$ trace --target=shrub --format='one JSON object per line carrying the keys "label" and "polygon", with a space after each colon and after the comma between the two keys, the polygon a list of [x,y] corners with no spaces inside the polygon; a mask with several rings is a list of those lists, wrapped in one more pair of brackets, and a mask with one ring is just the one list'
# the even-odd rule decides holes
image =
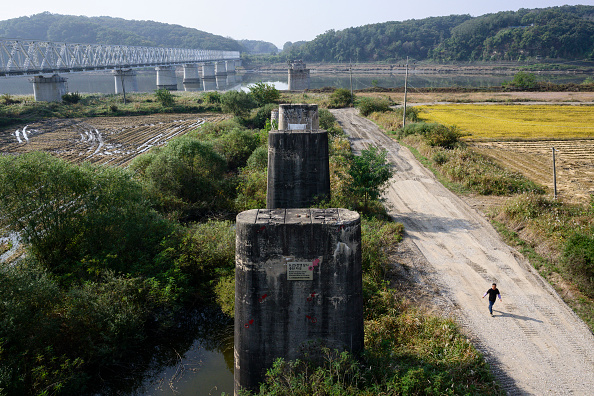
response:
{"label": "shrub", "polygon": [[219,92],[215,91],[211,91],[203,94],[204,101],[208,104],[220,104],[221,102],[221,95]]}
{"label": "shrub", "polygon": [[330,96],[330,102],[328,107],[333,108],[338,108],[347,107],[353,104],[355,97],[349,90],[343,88],[339,88],[334,91]]}
{"label": "shrub", "polygon": [[233,129],[222,135],[213,142],[215,150],[226,158],[228,165],[230,169],[236,169],[245,166],[248,159],[260,143],[260,136],[252,130],[237,128],[233,128]]}
{"label": "shrub", "polygon": [[384,99],[378,98],[371,98],[365,97],[358,100],[356,106],[360,110],[361,115],[366,116],[374,112],[384,112],[391,111],[391,109],[388,101]]}
{"label": "shrub", "polygon": [[155,91],[156,100],[164,107],[171,107],[174,105],[175,101],[174,97],[169,90],[163,88]]}
{"label": "shrub", "polygon": [[79,166],[73,165],[42,152],[34,152],[15,157],[0,157],[0,221],[19,232],[29,242],[32,255],[64,283],[92,278],[104,269],[111,269],[119,273],[133,273],[151,268],[151,259],[160,249],[160,241],[172,231],[171,225],[151,210],[140,185],[131,178],[132,174],[119,168],[95,166],[87,163]]}
{"label": "shrub", "polygon": [[278,105],[271,103],[270,103],[258,108],[256,113],[252,119],[249,123],[251,127],[259,129],[264,129],[271,118],[271,110],[278,109]]}
{"label": "shrub", "polygon": [[62,96],[63,103],[64,102],[68,104],[75,104],[79,102],[82,98],[82,94],[81,96],[78,92],[74,93],[67,93]]}
{"label": "shrub", "polygon": [[348,172],[352,179],[349,189],[356,197],[363,198],[364,208],[366,209],[369,201],[378,199],[394,172],[392,166],[387,160],[387,151],[381,151],[373,146],[368,149],[362,150],[361,155],[352,157]]}
{"label": "shrub", "polygon": [[245,116],[249,111],[255,107],[255,101],[251,95],[243,91],[228,91],[220,96],[221,105],[224,112],[232,113],[236,116]]}
{"label": "shrub", "polygon": [[275,103],[280,97],[280,93],[272,84],[268,84],[263,82],[258,82],[254,84],[249,86],[250,93],[253,97],[259,107],[263,106],[270,103]]}
{"label": "shrub", "polygon": [[448,160],[448,156],[446,152],[442,151],[438,151],[436,152],[435,152],[432,158],[432,159],[437,165],[441,165],[445,164]]}
{"label": "shrub", "polygon": [[522,90],[531,89],[535,88],[537,84],[536,79],[536,75],[532,73],[524,72],[520,71],[514,75],[514,79],[510,82],[508,81],[503,83],[503,87],[510,89],[518,89]]}
{"label": "shrub", "polygon": [[564,245],[563,252],[563,258],[564,264],[570,273],[582,287],[580,288],[589,296],[594,297],[594,230],[591,230],[591,234],[576,233],[568,238]]}
{"label": "shrub", "polygon": [[0,103],[5,104],[3,105],[8,105],[20,103],[20,100],[15,99],[9,94],[2,94],[0,97]]}
{"label": "shrub", "polygon": [[221,198],[224,176],[226,169],[226,161],[220,154],[216,152],[212,144],[202,142],[187,135],[172,140],[164,147],[154,149],[150,152],[135,158],[130,165],[130,169],[136,172],[136,176],[145,184],[150,194],[156,199],[161,210],[169,213],[178,212],[182,217],[195,216],[198,211],[210,208],[219,208],[225,205],[226,201]]}

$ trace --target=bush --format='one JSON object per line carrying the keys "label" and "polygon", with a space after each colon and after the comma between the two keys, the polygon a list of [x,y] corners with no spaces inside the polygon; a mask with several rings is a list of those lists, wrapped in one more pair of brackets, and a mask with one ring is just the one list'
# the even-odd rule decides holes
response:
{"label": "bush", "polygon": [[160,251],[160,243],[173,229],[171,225],[151,210],[140,185],[132,179],[132,174],[119,168],[96,166],[87,163],[77,166],[43,152],[35,152],[13,157],[0,157],[0,221],[18,232],[28,241],[33,256],[58,277],[62,284],[92,279],[105,268],[121,273],[136,273],[151,269],[152,258]]}
{"label": "bush", "polygon": [[356,106],[360,110],[361,115],[366,116],[374,112],[384,112],[391,111],[391,109],[388,101],[384,99],[378,98],[371,98],[365,97],[358,100]]}
{"label": "bush", "polygon": [[328,107],[332,108],[336,108],[349,107],[354,103],[355,95],[351,95],[351,93],[348,89],[340,88],[334,91],[330,96],[330,102]]}
{"label": "bush", "polygon": [[195,217],[200,210],[222,208],[227,202],[221,198],[226,167],[226,159],[216,152],[212,144],[202,142],[187,135],[172,140],[164,147],[156,148],[147,153],[135,158],[130,165],[130,169],[136,172],[136,177],[144,183],[148,191],[156,200],[160,209],[168,213],[176,212],[183,217]]}
{"label": "bush", "polygon": [[535,88],[537,84],[536,75],[532,73],[524,72],[520,71],[514,75],[512,82],[507,81],[502,84],[504,88],[513,89],[526,90]]}
{"label": "bush", "polygon": [[163,88],[155,91],[156,100],[164,107],[171,107],[173,106],[175,102],[174,97],[169,90]]}
{"label": "bush", "polygon": [[252,128],[260,129],[264,129],[271,118],[271,113],[273,109],[278,109],[278,105],[271,103],[270,103],[258,108],[256,113],[249,123]]}
{"label": "bush", "polygon": [[212,92],[207,92],[203,94],[204,101],[208,104],[220,104],[221,102],[221,95],[219,92],[215,91],[210,91]]}
{"label": "bush", "polygon": [[236,116],[245,116],[249,111],[255,107],[255,101],[251,95],[243,91],[228,91],[220,96],[221,105],[223,112],[231,113]]}
{"label": "bush", "polygon": [[78,92],[74,93],[67,93],[62,96],[63,103],[64,102],[68,104],[75,104],[79,102],[82,98],[82,94],[81,96]]}
{"label": "bush", "polygon": [[454,148],[459,141],[460,137],[465,136],[454,126],[449,126],[451,127],[436,123],[428,123],[423,122],[419,123],[407,124],[405,128],[398,131],[396,135],[400,138],[411,135],[420,135],[428,145],[441,147],[449,149]]}
{"label": "bush", "polygon": [[592,297],[594,297],[594,228],[590,234],[576,233],[569,237],[569,239],[565,242],[563,250],[563,258],[564,264],[567,269],[581,287],[582,291]]}
{"label": "bush", "polygon": [[245,166],[249,158],[260,143],[260,138],[259,134],[251,130],[236,128],[233,129],[222,135],[213,142],[215,150],[226,158],[226,160],[230,169],[236,169]]}
{"label": "bush", "polygon": [[268,84],[263,82],[258,82],[254,84],[249,86],[250,93],[253,97],[259,107],[263,106],[270,103],[275,103],[280,97],[280,93],[272,84]]}

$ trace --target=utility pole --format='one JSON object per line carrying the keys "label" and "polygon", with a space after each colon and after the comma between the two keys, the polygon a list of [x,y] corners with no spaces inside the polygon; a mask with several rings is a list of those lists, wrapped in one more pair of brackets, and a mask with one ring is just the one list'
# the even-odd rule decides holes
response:
{"label": "utility pole", "polygon": [[126,94],[124,80],[123,71],[121,65],[119,68],[120,72],[120,76],[122,88],[123,96],[123,103],[125,104],[127,103],[126,98]]}
{"label": "utility pole", "polygon": [[407,97],[407,89],[408,69],[408,65],[409,59],[407,55],[406,69],[405,74],[404,94],[403,114],[403,118],[402,127],[404,130],[406,123],[406,117]]}
{"label": "utility pole", "polygon": [[552,147],[553,168],[554,187],[554,198],[557,199],[557,187],[556,174],[556,170],[555,151],[556,151],[554,147]]}

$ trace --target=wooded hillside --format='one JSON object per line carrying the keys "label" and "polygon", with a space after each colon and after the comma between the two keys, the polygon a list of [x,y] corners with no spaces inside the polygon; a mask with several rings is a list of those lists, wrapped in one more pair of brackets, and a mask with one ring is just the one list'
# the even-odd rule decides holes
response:
{"label": "wooded hillside", "polygon": [[387,22],[336,31],[330,30],[303,44],[288,46],[281,55],[287,59],[302,59],[308,61],[343,62],[386,61],[396,61],[404,59],[408,56],[417,60],[451,61],[504,60],[522,60],[532,58],[588,59],[594,57],[594,6],[563,6],[540,9],[523,9],[473,17],[466,15],[455,15],[397,22]]}
{"label": "wooded hillside", "polygon": [[125,20],[120,18],[75,16],[55,14],[45,12],[40,14],[0,21],[0,37],[10,38],[33,39],[75,43],[126,45],[227,50],[240,51],[244,50],[241,44],[232,39],[177,25],[148,21]]}

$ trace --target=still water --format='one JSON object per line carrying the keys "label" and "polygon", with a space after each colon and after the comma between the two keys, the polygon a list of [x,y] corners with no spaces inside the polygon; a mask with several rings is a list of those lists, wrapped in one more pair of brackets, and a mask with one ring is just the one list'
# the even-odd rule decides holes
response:
{"label": "still water", "polygon": [[[205,80],[198,84],[192,86],[183,84],[183,76],[178,71],[178,90],[196,91],[215,90],[222,91],[246,89],[251,84],[262,81],[274,84],[277,89],[282,90],[288,89],[287,73],[270,74],[248,73],[239,73],[221,77],[209,81]],[[498,75],[463,75],[441,74],[424,74],[412,72],[409,76],[408,85],[411,89],[429,87],[479,87],[498,86],[506,80],[511,80],[512,76]],[[114,76],[108,71],[97,71],[62,74],[67,80],[68,92],[115,94],[115,83]],[[395,87],[402,87],[404,83],[404,74],[358,74],[354,73],[352,77],[353,89],[362,89],[376,86],[388,88]],[[310,88],[315,89],[326,87],[350,88],[351,78],[348,73],[317,73],[313,70],[310,76]],[[16,77],[0,77],[0,94],[23,95],[31,95],[33,91],[32,85],[28,80],[32,77],[18,76]],[[152,69],[137,70],[138,88],[140,92],[153,92],[156,88],[156,72]],[[585,77],[570,75],[538,74],[538,80],[560,83],[581,83]]]}

